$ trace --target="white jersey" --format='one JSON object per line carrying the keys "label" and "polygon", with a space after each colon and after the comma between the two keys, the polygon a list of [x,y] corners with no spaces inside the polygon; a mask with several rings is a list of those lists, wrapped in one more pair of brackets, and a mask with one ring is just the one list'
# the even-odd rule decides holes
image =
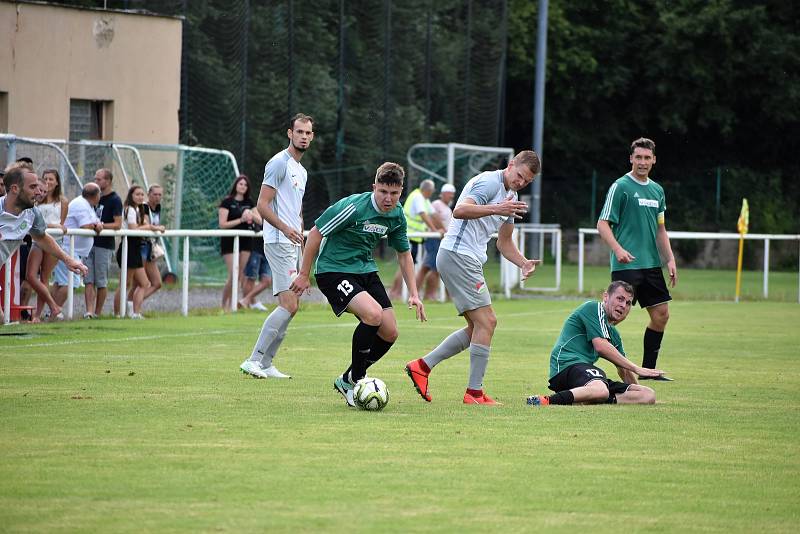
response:
{"label": "white jersey", "polygon": [[46,224],[41,214],[37,208],[28,208],[21,211],[19,215],[15,215],[5,211],[5,202],[7,195],[0,198],[0,264],[4,263],[20,245],[25,236],[29,233],[35,236],[43,236],[46,230]]}
{"label": "white jersey", "polygon": [[[514,224],[514,216],[496,215],[488,215],[477,219],[459,219],[454,217],[449,224],[447,233],[442,240],[440,247],[453,252],[469,256],[482,264],[487,261],[486,246],[492,235],[497,232],[503,224]],[[506,190],[503,181],[503,170],[498,170],[481,173],[469,180],[458,199],[456,207],[467,199],[472,199],[476,205],[498,204],[507,199],[517,200],[517,193],[512,190]]]}
{"label": "white jersey", "polygon": [[[69,203],[67,216],[63,225],[68,229],[77,229],[100,221],[97,215],[95,208],[82,196],[78,196]],[[74,240],[75,254],[80,257],[86,257],[90,252],[94,242],[94,237],[88,236],[75,236]],[[69,253],[69,244],[70,236],[64,235],[62,242],[62,248]]]}
{"label": "white jersey", "polygon": [[[288,150],[284,150],[272,157],[266,165],[262,184],[276,189],[276,194],[270,207],[281,221],[290,227],[302,231],[302,203],[307,181],[307,172],[303,166],[292,157]],[[263,223],[263,238],[265,243],[292,243],[282,232],[270,224],[265,219]]]}

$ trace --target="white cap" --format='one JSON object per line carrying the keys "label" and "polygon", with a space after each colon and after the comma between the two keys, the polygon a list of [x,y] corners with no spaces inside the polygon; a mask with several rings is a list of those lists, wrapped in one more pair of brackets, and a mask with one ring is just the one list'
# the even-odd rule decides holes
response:
{"label": "white cap", "polygon": [[448,183],[441,186],[440,193],[445,193],[449,192],[454,193],[456,192],[456,187],[452,184]]}

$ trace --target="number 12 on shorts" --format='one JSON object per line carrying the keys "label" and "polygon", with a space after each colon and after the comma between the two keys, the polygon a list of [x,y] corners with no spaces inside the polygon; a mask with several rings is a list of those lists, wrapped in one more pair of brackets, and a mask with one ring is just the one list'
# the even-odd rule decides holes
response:
{"label": "number 12 on shorts", "polygon": [[344,296],[348,296],[354,289],[350,282],[346,280],[343,280],[337,287],[338,290],[342,292]]}

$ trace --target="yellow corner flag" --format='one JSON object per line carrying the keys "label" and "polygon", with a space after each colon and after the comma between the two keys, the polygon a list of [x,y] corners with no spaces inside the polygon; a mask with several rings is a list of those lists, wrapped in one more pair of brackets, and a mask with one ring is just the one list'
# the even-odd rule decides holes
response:
{"label": "yellow corner flag", "polygon": [[738,233],[744,235],[748,233],[749,217],[749,210],[748,201],[744,197],[741,210],[737,225]]}
{"label": "yellow corner flag", "polygon": [[743,250],[744,236],[748,233],[749,219],[749,206],[746,198],[743,198],[742,206],[737,225],[738,233],[740,234],[738,260],[737,263],[735,302],[739,301],[741,282],[741,278],[743,254]]}

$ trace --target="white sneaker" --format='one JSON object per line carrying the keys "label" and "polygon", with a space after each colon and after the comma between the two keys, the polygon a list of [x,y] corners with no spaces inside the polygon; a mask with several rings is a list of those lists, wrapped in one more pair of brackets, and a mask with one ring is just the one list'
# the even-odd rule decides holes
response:
{"label": "white sneaker", "polygon": [[144,318],[142,314],[140,313],[131,313],[129,316],[130,319],[137,320],[143,320]]}
{"label": "white sneaker", "polygon": [[273,365],[265,368],[261,368],[262,372],[268,377],[273,378],[285,379],[289,379],[292,377],[281,372]]}
{"label": "white sneaker", "polygon": [[255,302],[249,305],[249,308],[261,311],[268,311],[268,308],[258,301]]}
{"label": "white sneaker", "polygon": [[126,304],[126,314],[131,318],[134,314],[133,302],[131,301],[127,301]]}
{"label": "white sneaker", "polygon": [[240,368],[243,373],[250,375],[256,378],[265,378],[269,377],[264,373],[258,362],[255,362],[248,359],[240,365]]}
{"label": "white sneaker", "polygon": [[346,396],[346,402],[349,407],[356,407],[354,400],[354,389],[352,389],[347,391]]}

